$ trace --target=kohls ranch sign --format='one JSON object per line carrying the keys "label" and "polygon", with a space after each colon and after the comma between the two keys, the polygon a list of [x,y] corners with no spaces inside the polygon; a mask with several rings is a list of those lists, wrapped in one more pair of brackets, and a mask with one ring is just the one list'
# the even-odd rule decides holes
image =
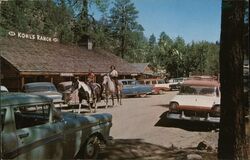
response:
{"label": "kohls ranch sign", "polygon": [[58,38],[54,38],[40,35],[36,34],[30,34],[19,32],[10,31],[8,32],[9,36],[21,38],[26,39],[36,40],[50,42],[57,42],[59,41]]}

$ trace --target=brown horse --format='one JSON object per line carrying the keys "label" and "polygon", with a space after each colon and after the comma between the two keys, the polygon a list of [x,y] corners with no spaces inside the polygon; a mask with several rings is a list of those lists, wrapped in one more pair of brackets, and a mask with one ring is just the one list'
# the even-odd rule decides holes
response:
{"label": "brown horse", "polygon": [[109,75],[108,74],[103,77],[103,83],[102,83],[104,87],[105,94],[105,98],[106,108],[108,107],[108,102],[109,96],[111,96],[112,102],[112,108],[114,105],[114,95],[116,95],[117,99],[117,103],[120,105],[122,105],[122,97],[121,95],[122,85],[123,84],[119,83],[117,88],[116,90],[115,84],[111,79]]}

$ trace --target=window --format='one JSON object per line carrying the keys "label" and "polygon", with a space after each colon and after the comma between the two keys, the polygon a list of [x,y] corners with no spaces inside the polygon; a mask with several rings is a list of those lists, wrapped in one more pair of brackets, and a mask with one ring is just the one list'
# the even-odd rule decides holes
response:
{"label": "window", "polygon": [[43,104],[45,105],[26,106],[18,107],[14,109],[14,111],[16,127],[18,129],[24,128],[31,127],[38,125],[44,124],[49,122],[49,105],[47,104]]}
{"label": "window", "polygon": [[127,85],[127,81],[122,81],[123,85]]}
{"label": "window", "polygon": [[146,85],[150,85],[150,81],[146,81]]}
{"label": "window", "polygon": [[1,132],[4,128],[5,118],[6,113],[6,109],[2,109],[1,112],[1,118],[0,116],[1,120],[0,118],[1,126]]}
{"label": "window", "polygon": [[154,80],[153,79],[152,84],[156,84],[156,81]]}

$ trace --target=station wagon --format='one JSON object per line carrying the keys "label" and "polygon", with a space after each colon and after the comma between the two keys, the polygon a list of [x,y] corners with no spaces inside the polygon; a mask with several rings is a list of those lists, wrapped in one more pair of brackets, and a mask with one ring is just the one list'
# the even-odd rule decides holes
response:
{"label": "station wagon", "polygon": [[112,115],[107,113],[90,115],[86,116],[80,114],[68,113],[63,113],[54,107],[52,99],[44,96],[26,94],[24,93],[7,93],[1,93],[1,159],[42,159],[40,160],[49,159],[62,159],[85,158],[87,159],[92,158],[96,158],[102,146],[111,141],[110,140],[109,132],[112,125]]}

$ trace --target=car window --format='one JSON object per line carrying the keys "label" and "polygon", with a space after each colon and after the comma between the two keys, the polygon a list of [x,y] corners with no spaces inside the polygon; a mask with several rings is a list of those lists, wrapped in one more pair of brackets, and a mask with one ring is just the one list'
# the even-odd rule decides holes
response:
{"label": "car window", "polygon": [[28,92],[37,92],[52,91],[57,91],[57,90],[54,85],[38,85],[36,86],[25,86],[25,91]]}
{"label": "car window", "polygon": [[158,84],[164,84],[165,83],[164,80],[158,80]]}
{"label": "car window", "polygon": [[181,86],[179,94],[184,95],[200,95],[213,96],[215,92],[214,87],[197,86],[188,86],[185,85]]}
{"label": "car window", "polygon": [[156,81],[154,80],[153,79],[152,84],[156,84]]}
{"label": "car window", "polygon": [[136,85],[136,81],[129,81],[131,85]]}
{"label": "car window", "polygon": [[197,94],[197,90],[193,87],[191,86],[182,86],[180,89],[180,90],[179,94],[184,95],[188,95],[192,94],[193,95]]}
{"label": "car window", "polygon": [[16,127],[18,129],[26,128],[28,127],[32,127],[38,125],[44,124],[49,122],[49,104],[44,104],[44,105],[26,106],[22,106],[15,108],[14,107],[14,112]]}
{"label": "car window", "polygon": [[203,95],[212,96],[214,95],[214,88],[210,87],[208,88],[202,88],[199,93],[199,95]]}
{"label": "car window", "polygon": [[127,81],[122,81],[123,85],[127,85],[128,84]]}
{"label": "car window", "polygon": [[1,132],[4,128],[5,118],[6,113],[6,109],[2,109],[1,112],[1,118],[0,116],[1,120],[0,118],[1,126]]}

